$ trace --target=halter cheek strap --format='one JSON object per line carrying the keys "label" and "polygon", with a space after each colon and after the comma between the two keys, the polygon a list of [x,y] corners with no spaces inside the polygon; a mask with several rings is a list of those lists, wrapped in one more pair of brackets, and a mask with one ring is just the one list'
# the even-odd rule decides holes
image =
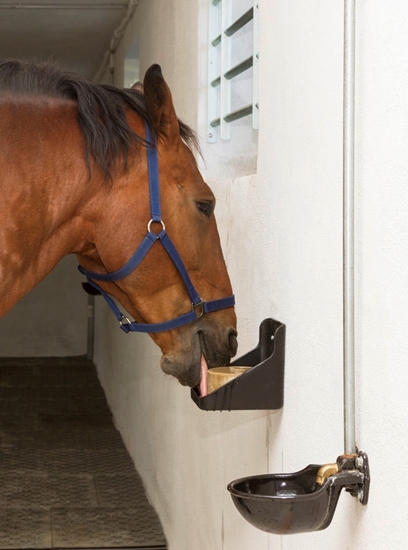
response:
{"label": "halter cheek strap", "polygon": [[[125,333],[132,332],[156,333],[174,329],[194,321],[207,313],[235,306],[235,299],[233,295],[228,297],[210,301],[206,301],[200,298],[190,278],[182,260],[166,231],[165,226],[161,218],[160,190],[157,148],[152,146],[147,146],[147,153],[149,181],[151,219],[148,225],[146,236],[133,255],[125,265],[117,271],[104,274],[89,271],[78,265],[78,270],[87,277],[88,283],[102,294],[118,320],[121,328]],[[192,306],[191,311],[170,320],[159,323],[140,323],[130,321],[119,309],[115,302],[95,281],[110,282],[123,279],[136,269],[156,241],[160,241],[180,274],[183,280],[190,298]],[[153,222],[161,225],[161,230],[157,234],[150,229]],[[146,140],[150,143],[154,143],[149,129],[146,124]]]}

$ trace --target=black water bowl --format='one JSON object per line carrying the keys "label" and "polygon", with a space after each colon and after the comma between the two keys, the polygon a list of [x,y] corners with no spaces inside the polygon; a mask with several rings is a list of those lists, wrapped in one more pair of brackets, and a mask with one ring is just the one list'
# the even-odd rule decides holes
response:
{"label": "black water bowl", "polygon": [[290,474],[273,474],[243,478],[233,481],[228,485],[234,504],[243,517],[255,527],[269,533],[280,534],[291,534],[315,531],[324,529],[329,526],[332,520],[342,488],[346,488],[350,491],[364,485],[364,475],[358,470],[340,472],[328,478],[322,486],[316,483],[316,477],[321,465],[310,465],[298,472]]}

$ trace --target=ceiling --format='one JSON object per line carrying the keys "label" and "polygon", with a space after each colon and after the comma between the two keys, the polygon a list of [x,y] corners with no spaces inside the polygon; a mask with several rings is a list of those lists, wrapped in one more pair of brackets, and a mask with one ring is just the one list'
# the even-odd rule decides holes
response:
{"label": "ceiling", "polygon": [[135,0],[71,0],[32,0],[10,1],[0,0],[0,58],[35,58],[39,60],[52,60],[69,69],[80,73],[90,78],[94,78],[100,70],[114,33],[137,4]]}

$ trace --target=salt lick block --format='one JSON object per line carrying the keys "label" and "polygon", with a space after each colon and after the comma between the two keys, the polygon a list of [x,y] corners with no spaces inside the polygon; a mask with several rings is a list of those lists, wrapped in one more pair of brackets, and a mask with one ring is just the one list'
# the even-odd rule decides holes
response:
{"label": "salt lick block", "polygon": [[252,367],[246,366],[225,366],[223,367],[218,367],[209,369],[207,378],[208,382],[208,393],[210,393],[234,379],[248,371]]}

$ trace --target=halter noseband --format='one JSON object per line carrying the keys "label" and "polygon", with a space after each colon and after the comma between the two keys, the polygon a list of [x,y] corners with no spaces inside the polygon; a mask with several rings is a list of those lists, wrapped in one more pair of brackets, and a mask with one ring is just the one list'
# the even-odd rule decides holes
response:
{"label": "halter noseband", "polygon": [[[120,327],[125,333],[132,332],[157,333],[174,329],[198,319],[207,313],[235,306],[234,294],[225,298],[209,301],[202,300],[193,285],[181,258],[167,233],[161,217],[159,176],[157,147],[148,145],[147,150],[151,219],[148,225],[148,233],[134,254],[124,266],[115,272],[104,274],[89,271],[78,265],[78,270],[87,277],[88,283],[100,292],[119,321]],[[170,320],[159,323],[149,323],[143,324],[135,321],[131,322],[119,309],[114,301],[94,280],[106,282],[116,281],[124,278],[130,274],[141,262],[153,245],[158,239],[162,243],[181,276],[188,292],[192,306],[191,311]],[[151,229],[152,222],[161,224],[161,231],[156,234]],[[146,124],[146,141],[150,144],[154,143],[149,129]]]}

